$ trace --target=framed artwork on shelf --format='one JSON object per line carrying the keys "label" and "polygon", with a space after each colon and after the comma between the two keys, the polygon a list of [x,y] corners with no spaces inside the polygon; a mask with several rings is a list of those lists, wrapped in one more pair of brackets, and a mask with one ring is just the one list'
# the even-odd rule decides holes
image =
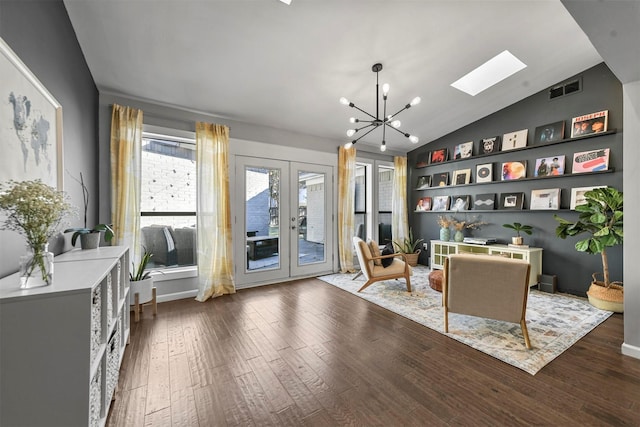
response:
{"label": "framed artwork on shelf", "polygon": [[441,187],[449,185],[448,180],[449,182],[449,173],[447,172],[441,172],[443,173],[438,173],[433,175],[432,178],[432,186],[435,187]]}
{"label": "framed artwork on shelf", "polygon": [[526,171],[527,161],[513,161],[502,163],[502,181],[520,179],[526,177]]}
{"label": "framed artwork on shelf", "polygon": [[434,196],[433,199],[432,211],[445,211],[449,209],[449,200],[450,200],[449,196]]}
{"label": "framed artwork on shelf", "polygon": [[430,187],[431,181],[431,176],[420,176],[418,179],[416,187],[417,190],[422,190]]}
{"label": "framed artwork on shelf", "polygon": [[448,152],[447,148],[443,148],[441,149],[435,150],[431,152],[430,157],[430,162],[431,164],[444,162],[448,160]]}
{"label": "framed artwork on shelf", "polygon": [[608,186],[593,186],[589,187],[583,187],[571,188],[570,210],[575,210],[576,206],[586,204],[586,200],[583,195],[588,191],[592,190],[596,188],[605,188]]}
{"label": "framed artwork on shelf", "polygon": [[451,203],[450,210],[460,211],[464,211],[469,209],[470,197],[469,195],[457,195],[455,196],[451,196]]}
{"label": "framed artwork on shelf", "polygon": [[62,129],[62,107],[45,87],[4,41],[0,37],[0,73],[2,77],[3,103],[7,106],[0,109],[0,140],[3,146],[0,158],[0,182],[9,181],[40,180],[44,183],[59,190],[63,190],[63,152]]}
{"label": "framed artwork on shelf", "polygon": [[602,111],[596,112],[581,116],[575,117],[572,119],[571,138],[607,131],[608,125],[608,110],[604,110]]}
{"label": "framed artwork on shelf", "polygon": [[432,198],[430,197],[423,197],[419,199],[418,198],[418,202],[415,211],[418,212],[425,211],[429,211],[431,210]]}
{"label": "framed artwork on shelf", "polygon": [[574,153],[572,169],[572,173],[583,173],[603,171],[608,169],[609,156],[610,148],[600,149],[581,152]]}
{"label": "framed artwork on shelf", "polygon": [[428,166],[430,153],[428,152],[424,152],[426,153],[421,153],[417,155],[416,164],[416,168],[422,168]]}
{"label": "framed artwork on shelf", "polygon": [[536,177],[555,176],[564,174],[565,164],[565,155],[559,155],[557,156],[536,159],[534,171],[534,176]]}
{"label": "framed artwork on shelf", "polygon": [[524,192],[516,192],[514,193],[500,193],[500,210],[522,210],[524,205]]}
{"label": "framed artwork on shelf", "polygon": [[561,191],[558,187],[553,189],[537,189],[531,190],[530,207],[531,210],[558,210],[560,203],[560,195]]}
{"label": "framed artwork on shelf", "polygon": [[454,147],[454,159],[457,159],[468,158],[472,157],[473,145],[473,141],[469,141],[471,142],[467,142],[459,144]]}
{"label": "framed artwork on shelf", "polygon": [[479,145],[479,154],[487,154],[496,153],[500,151],[500,136],[496,136],[494,137],[481,139]]}
{"label": "framed artwork on shelf", "polygon": [[492,182],[493,178],[492,174],[493,168],[493,163],[487,163],[485,164],[480,164],[476,165],[476,183]]}
{"label": "framed artwork on shelf", "polygon": [[509,133],[503,135],[502,142],[501,151],[506,151],[526,147],[527,143],[528,133],[528,129],[518,131]]}
{"label": "framed artwork on shelf", "polygon": [[452,181],[452,185],[461,185],[468,184],[470,183],[471,169],[461,169],[463,170],[458,170],[454,171]]}
{"label": "framed artwork on shelf", "polygon": [[536,127],[535,130],[533,143],[545,143],[557,141],[564,139],[565,121],[560,121]]}
{"label": "framed artwork on shelf", "polygon": [[486,194],[480,194],[476,195],[474,200],[473,207],[476,210],[495,210],[495,205],[496,193],[488,193]]}

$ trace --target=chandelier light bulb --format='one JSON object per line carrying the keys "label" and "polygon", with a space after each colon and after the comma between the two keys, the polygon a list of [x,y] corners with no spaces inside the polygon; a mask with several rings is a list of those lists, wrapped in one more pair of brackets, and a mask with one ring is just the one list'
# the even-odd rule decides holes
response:
{"label": "chandelier light bulb", "polygon": [[386,145],[385,141],[382,141],[382,144],[380,148],[380,151],[384,152],[385,150],[386,152]]}
{"label": "chandelier light bulb", "polygon": [[351,117],[349,120],[350,123],[357,123],[358,121],[355,117]]}
{"label": "chandelier light bulb", "polygon": [[345,142],[344,147],[346,149],[350,149],[353,145],[353,143],[351,141],[346,143]]}
{"label": "chandelier light bulb", "polygon": [[417,136],[411,135],[409,137],[410,142],[414,143],[415,144],[419,142],[419,138]]}
{"label": "chandelier light bulb", "polygon": [[421,102],[421,98],[419,97],[415,97],[410,103],[411,106],[414,106],[420,103]]}
{"label": "chandelier light bulb", "polygon": [[391,122],[391,126],[395,128],[399,128],[401,125],[401,121],[399,120],[395,120]]}
{"label": "chandelier light bulb", "polygon": [[341,97],[339,102],[343,105],[348,106],[350,103],[348,99],[344,97]]}
{"label": "chandelier light bulb", "polygon": [[349,129],[346,131],[346,135],[349,137],[353,136],[356,132],[356,130],[354,129]]}
{"label": "chandelier light bulb", "polygon": [[388,93],[390,89],[390,85],[388,83],[384,83],[382,88],[383,90],[383,94],[385,97]]}

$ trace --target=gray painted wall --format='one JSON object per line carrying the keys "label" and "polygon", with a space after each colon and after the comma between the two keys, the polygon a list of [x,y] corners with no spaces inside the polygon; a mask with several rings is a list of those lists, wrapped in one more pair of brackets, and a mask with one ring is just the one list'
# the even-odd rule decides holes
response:
{"label": "gray painted wall", "polygon": [[[524,192],[527,207],[532,189],[562,188],[562,199],[561,208],[569,208],[571,187],[606,185],[623,190],[622,162],[623,158],[622,143],[623,112],[622,105],[622,85],[604,63],[580,73],[582,80],[582,91],[551,100],[546,90],[534,95],[413,151],[408,156],[410,171],[408,179],[408,197],[410,206],[415,206],[419,197],[439,195],[473,195],[483,193]],[[551,211],[525,211],[471,211],[466,213],[467,219],[477,214],[481,219],[489,224],[472,234],[476,236],[496,237],[503,243],[510,243],[511,232],[501,225],[516,221],[534,226],[533,236],[525,236],[525,244],[543,248],[543,273],[558,275],[558,290],[585,297],[593,272],[602,272],[600,256],[580,253],[573,248],[577,238],[562,240],[555,237],[556,222]],[[547,147],[487,157],[472,158],[424,168],[415,168],[417,158],[428,151],[445,147],[449,149],[450,157],[455,145],[468,141],[474,141],[474,154],[478,154],[478,143],[480,139],[524,129],[529,131],[528,146],[532,146],[535,127],[561,120],[565,120],[565,137],[570,137],[571,118],[600,110],[609,110],[609,129],[617,129],[619,133],[575,141],[571,141]],[[565,154],[569,171],[574,152],[585,151],[599,148],[611,148],[609,167],[615,169],[614,173],[590,175],[568,175],[558,178],[477,185],[420,191],[413,190],[420,175],[449,171],[450,175],[457,169],[472,168],[472,182],[475,182],[475,164],[494,162],[494,181],[499,180],[499,163],[507,161],[527,160],[527,177],[533,177],[535,159]],[[437,212],[415,214],[411,212],[410,221],[415,233],[428,241],[438,239]],[[611,280],[622,280],[622,246],[608,250]],[[565,210],[557,213],[566,219],[577,220],[577,213]]]}
{"label": "gray painted wall", "polygon": [[[1,0],[0,5],[0,36],[12,49],[62,106],[63,111],[64,189],[69,195],[73,204],[79,208],[77,217],[72,219],[69,226],[82,226],[82,194],[80,185],[74,179],[82,173],[91,195],[88,220],[90,226],[94,225],[97,219],[98,200],[100,196],[98,192],[97,120],[98,93],[81,51],[62,1],[21,1]],[[18,270],[19,257],[25,251],[23,238],[15,232],[0,231],[0,278]],[[70,235],[61,236],[53,241],[50,247],[54,252],[59,253],[70,249]]]}

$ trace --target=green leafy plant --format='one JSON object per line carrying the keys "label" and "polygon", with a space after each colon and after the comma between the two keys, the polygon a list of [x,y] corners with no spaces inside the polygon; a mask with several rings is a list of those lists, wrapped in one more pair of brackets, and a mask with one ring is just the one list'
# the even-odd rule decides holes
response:
{"label": "green leafy plant", "polygon": [[514,223],[503,224],[503,227],[514,230],[516,232],[516,236],[521,237],[520,232],[528,234],[526,235],[531,235],[532,233],[533,227],[531,226],[522,224],[518,222],[514,222]]}
{"label": "green leafy plant", "polygon": [[587,238],[579,241],[574,245],[577,251],[592,254],[601,254],[604,280],[604,286],[609,287],[611,283],[609,275],[609,269],[606,248],[615,246],[623,243],[623,193],[612,187],[598,188],[588,191],[584,195],[586,204],[576,206],[575,210],[580,213],[577,221],[573,222],[554,215],[554,219],[559,222],[556,231],[556,236],[563,239],[585,233],[590,236]]}
{"label": "green leafy plant", "polygon": [[84,227],[69,228],[64,231],[65,233],[69,232],[73,232],[71,243],[74,247],[79,236],[83,234],[95,233],[105,231],[105,241],[110,242],[114,236],[114,232],[110,225],[106,224],[98,224],[92,228],[87,228],[87,215],[89,199],[89,194],[88,189],[84,183],[83,176],[81,172],[79,182],[74,176],[73,178],[80,183],[83,193],[84,215]]}
{"label": "green leafy plant", "polygon": [[400,253],[410,254],[418,252],[420,248],[420,244],[425,240],[421,239],[414,240],[411,227],[409,230],[408,237],[401,239],[392,241],[392,244],[397,248]]}
{"label": "green leafy plant", "polygon": [[130,281],[140,281],[146,279],[150,277],[150,272],[146,270],[149,262],[153,254],[145,249],[141,259],[136,268],[135,263],[132,263],[132,269],[129,274],[130,278]]}

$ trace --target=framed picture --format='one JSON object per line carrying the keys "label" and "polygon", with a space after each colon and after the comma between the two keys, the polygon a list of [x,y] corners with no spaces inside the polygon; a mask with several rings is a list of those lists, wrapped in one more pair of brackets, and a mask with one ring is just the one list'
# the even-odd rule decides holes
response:
{"label": "framed picture", "polygon": [[11,180],[21,181],[38,179],[55,188],[63,191],[62,112],[62,107],[4,41],[0,37],[0,74],[2,78],[2,91],[0,95],[6,107],[0,108],[0,141],[2,141],[2,156],[0,156],[0,182]]}
{"label": "framed picture", "polygon": [[609,154],[610,148],[605,149],[600,149],[588,151],[574,153],[572,169],[572,173],[584,173],[608,170]]}
{"label": "framed picture", "polygon": [[420,176],[418,179],[417,183],[416,190],[420,190],[425,189],[430,187],[431,181],[431,176]]}
{"label": "framed picture", "polygon": [[451,203],[450,210],[461,211],[468,210],[469,208],[470,196],[468,195],[458,195],[456,196],[451,196]]}
{"label": "framed picture", "polygon": [[500,136],[496,136],[494,137],[481,139],[479,145],[479,150],[480,154],[486,154],[495,153],[500,151]]}
{"label": "framed picture", "polygon": [[593,186],[589,187],[585,187],[571,188],[570,210],[575,210],[576,206],[586,204],[586,200],[583,195],[588,191],[592,190],[596,188],[605,188],[608,186]]}
{"label": "framed picture", "polygon": [[526,177],[526,171],[527,161],[513,161],[509,162],[502,163],[502,181],[520,179]]}
{"label": "framed picture", "polygon": [[535,130],[533,143],[545,143],[558,141],[564,139],[565,121],[560,121],[536,127]]}
{"label": "framed picture", "polygon": [[461,170],[456,170],[453,174],[452,185],[461,185],[468,184],[470,183],[471,169],[465,169]]}
{"label": "framed picture", "polygon": [[430,162],[431,164],[436,163],[444,162],[447,161],[448,156],[448,152],[447,148],[443,148],[441,149],[435,150],[431,152]]}
{"label": "framed picture", "polygon": [[456,145],[454,148],[454,159],[457,159],[468,158],[472,157],[473,145],[473,141],[469,141],[471,142],[467,142],[460,144]]}
{"label": "framed picture", "polygon": [[416,162],[416,168],[422,168],[428,166],[430,153],[429,152],[425,152],[417,155]]}
{"label": "framed picture", "polygon": [[528,133],[528,129],[518,131],[509,133],[503,135],[501,151],[506,151],[526,147],[527,143]]}
{"label": "framed picture", "polygon": [[496,193],[488,193],[486,194],[480,194],[476,195],[474,200],[473,207],[476,210],[495,210],[495,203]]}
{"label": "framed picture", "polygon": [[433,197],[433,201],[432,210],[435,211],[445,211],[449,209],[449,196],[435,196]]}
{"label": "framed picture", "polygon": [[418,200],[417,205],[415,211],[418,212],[425,211],[429,211],[431,210],[432,198],[430,197],[423,197],[419,199]]}
{"label": "framed picture", "polygon": [[561,191],[558,187],[553,189],[545,189],[531,190],[530,209],[533,210],[558,210],[560,203],[560,195]]}
{"label": "framed picture", "polygon": [[592,113],[585,115],[572,118],[571,138],[607,131],[608,125],[608,110],[604,110],[598,112]]}
{"label": "framed picture", "polygon": [[492,175],[493,167],[493,163],[487,163],[485,164],[480,164],[476,165],[476,183],[492,182],[493,178]]}
{"label": "framed picture", "polygon": [[564,174],[565,164],[565,155],[559,155],[559,156],[540,158],[536,159],[534,171],[534,176],[536,177],[555,176]]}
{"label": "framed picture", "polygon": [[500,193],[500,210],[522,210],[524,202],[524,192],[518,192],[516,193]]}
{"label": "framed picture", "polygon": [[433,175],[432,178],[432,186],[435,187],[439,187],[448,186],[449,174],[448,172],[441,172],[443,173],[438,173]]}

